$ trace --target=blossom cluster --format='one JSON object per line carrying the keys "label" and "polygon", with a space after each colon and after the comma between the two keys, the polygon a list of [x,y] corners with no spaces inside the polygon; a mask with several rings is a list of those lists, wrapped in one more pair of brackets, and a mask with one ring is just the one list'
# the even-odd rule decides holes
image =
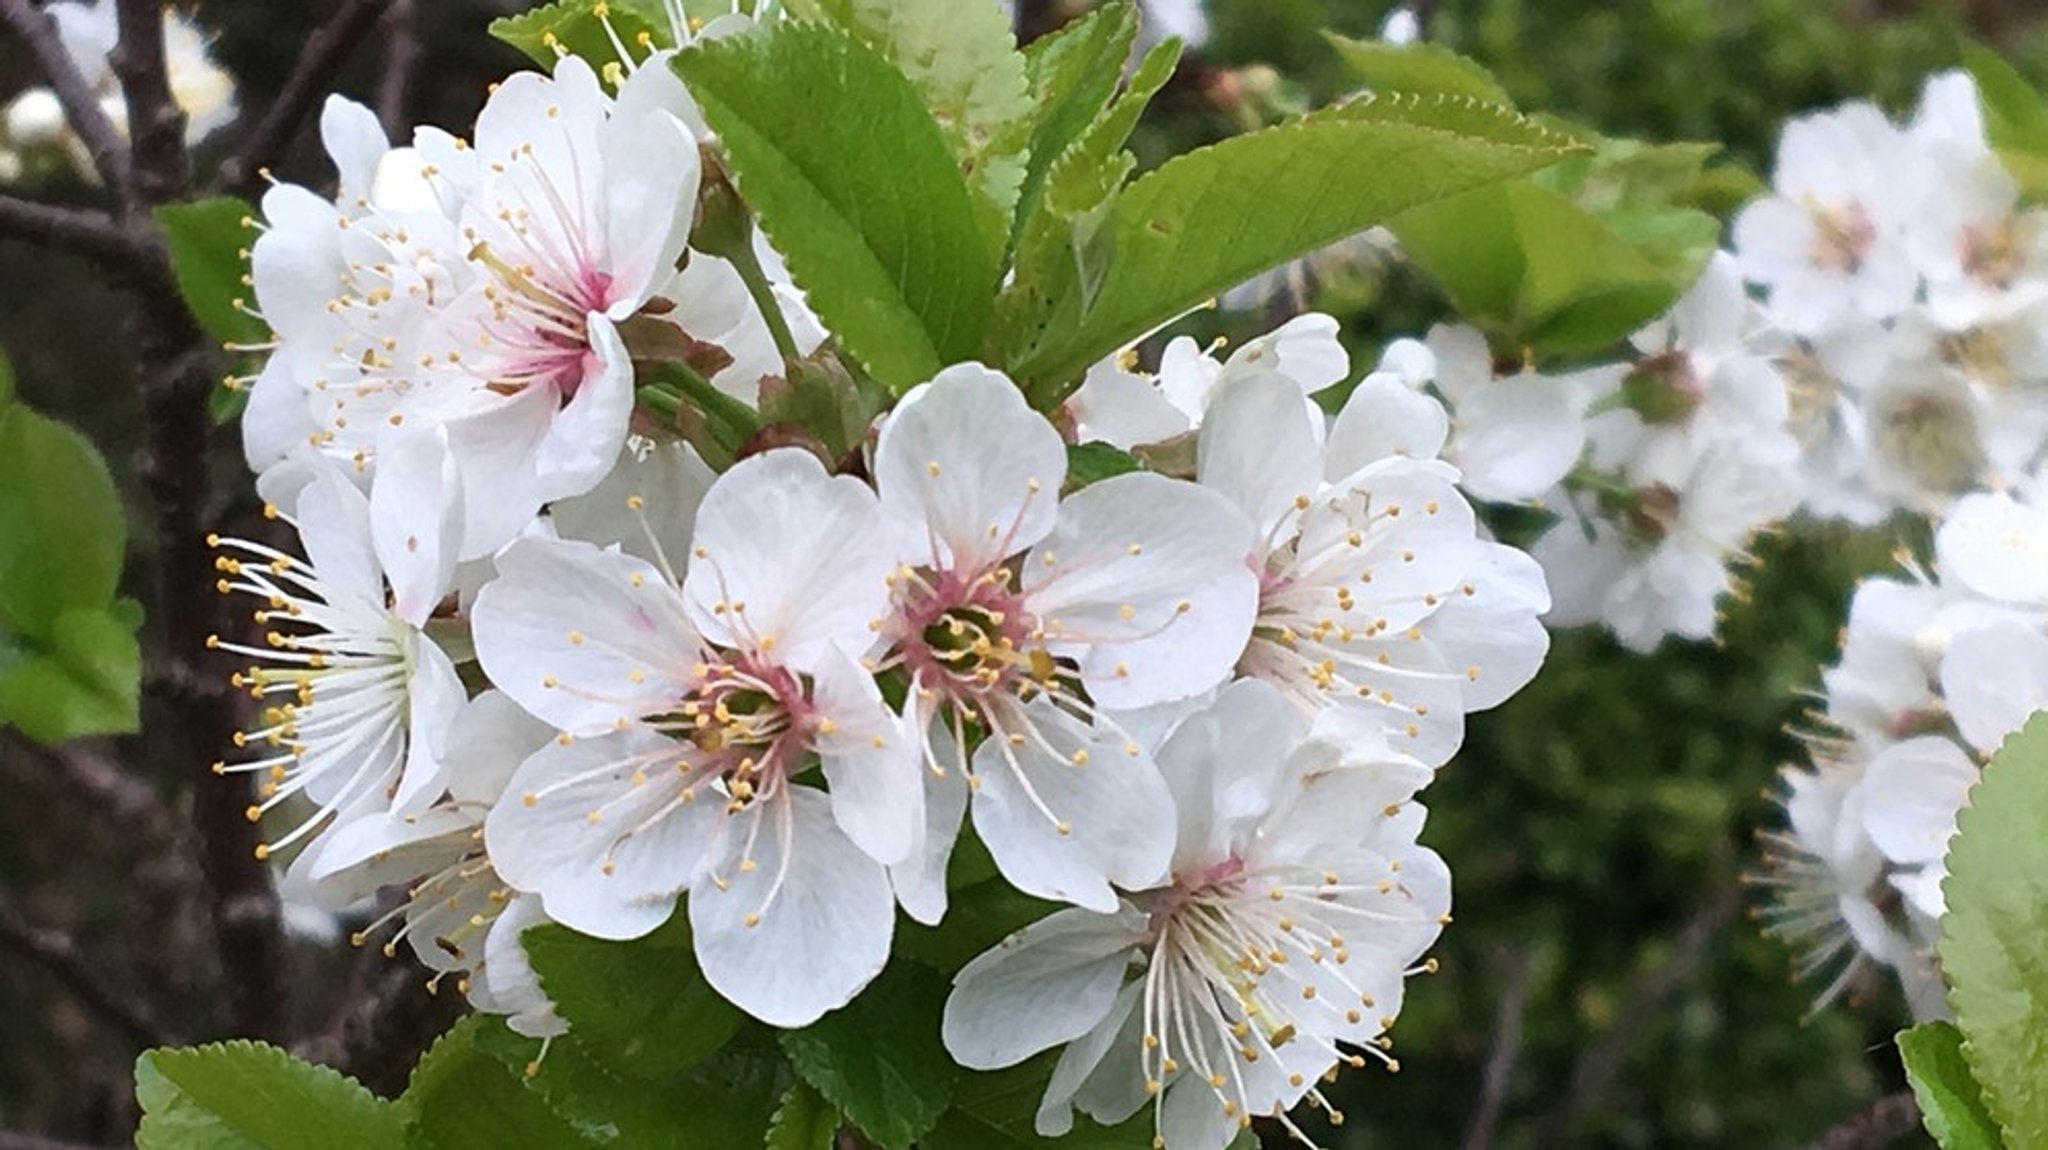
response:
{"label": "blossom cluster", "polygon": [[[948,865],[967,827],[1014,889],[1064,906],[962,969],[944,1016],[945,1043],[964,1066],[997,1067],[1064,1046],[1037,1123],[1052,1134],[1081,1112],[1114,1123],[1150,1105],[1167,1146],[1222,1148],[1254,1114],[1284,1114],[1340,1064],[1382,1052],[1408,977],[1449,918],[1449,871],[1425,846],[1417,793],[1460,745],[1466,714],[1498,704],[1534,676],[1546,650],[1544,576],[1529,556],[1484,537],[1443,448],[1450,419],[1413,381],[1432,357],[1419,344],[1395,351],[1331,420],[1307,396],[1351,377],[1333,320],[1306,316],[1220,359],[1178,342],[1155,379],[1122,357],[1100,366],[1056,420],[1034,410],[1000,370],[959,362],[901,396],[843,460],[795,445],[754,445],[715,471],[658,402],[659,364],[743,404],[830,339],[763,241],[735,263],[691,246],[701,188],[719,184],[716,142],[663,57],[621,52],[620,66],[596,70],[574,56],[497,86],[467,138],[428,128],[394,148],[366,110],[337,98],[321,120],[339,191],[272,187],[252,259],[256,305],[275,335],[242,424],[258,487],[298,544],[219,539],[221,589],[255,597],[257,638],[222,637],[260,711],[222,771],[254,774],[291,895],[342,911],[395,886],[379,926],[526,1034],[561,1033],[518,939],[547,920],[602,939],[635,939],[684,913],[704,979],[765,1023],[799,1028],[848,1002],[888,964],[898,913],[931,925],[948,914]],[[1148,444],[1172,438],[1193,461],[1084,482],[1068,466],[1073,442]]]}
{"label": "blossom cluster", "polygon": [[1784,769],[1787,829],[1768,838],[1775,868],[1767,880],[1778,896],[1769,920],[1774,931],[1807,945],[1806,970],[1837,969],[1820,998],[1835,998],[1871,963],[1895,971],[1918,1017],[1948,1015],[1933,945],[1940,938],[1946,851],[1983,762],[2034,713],[2048,705],[2048,512],[2038,481],[2016,493],[1974,493],[1955,504],[1936,534],[1934,570],[1911,569],[1908,578],[1869,580],[1856,591],[1838,662],[1823,674],[1823,733],[1811,736],[1812,766]]}

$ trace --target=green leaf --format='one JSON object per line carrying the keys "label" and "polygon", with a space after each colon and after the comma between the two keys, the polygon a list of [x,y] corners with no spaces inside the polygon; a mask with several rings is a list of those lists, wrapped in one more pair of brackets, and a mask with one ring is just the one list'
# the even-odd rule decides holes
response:
{"label": "green leaf", "polygon": [[2048,1146],[2048,969],[2048,838],[2048,711],[2037,714],[1994,755],[1958,817],[1958,832],[1950,844],[1943,890],[1947,906],[1939,952],[1969,1065],[2010,1146]]}
{"label": "green leaf", "polygon": [[1966,42],[1962,48],[1963,63],[1976,83],[1984,116],[1986,134],[1993,147],[2037,155],[2048,153],[2048,104],[2014,67],[1992,50],[1980,44]]}
{"label": "green leaf", "polygon": [[870,374],[899,394],[978,349],[991,307],[999,260],[981,229],[973,198],[942,132],[909,80],[859,40],[828,27],[785,23],[764,34],[705,42],[678,56],[677,65],[735,166],[738,186],[826,325]]}
{"label": "green leaf", "polygon": [[82,435],[17,403],[0,410],[0,629],[47,640],[58,618],[69,609],[103,607],[112,599],[124,564],[125,526],[112,476],[97,450]]}
{"label": "green leaf", "polygon": [[955,1106],[920,1144],[920,1150],[1150,1150],[1155,1132],[1153,1111],[1148,1106],[1117,1127],[1102,1127],[1084,1114],[1077,1114],[1072,1132],[1051,1140],[1035,1133],[1035,1116],[1059,1053],[1052,1050],[1013,1067],[989,1073],[963,1073],[959,1078]]}
{"label": "green leaf", "polygon": [[244,1040],[191,1048],[149,1050],[136,1063],[137,1097],[144,1114],[136,1139],[137,1150],[398,1150],[405,1145],[403,1119],[398,1109],[332,1069],[298,1060],[276,1047]]}
{"label": "green leaf", "polygon": [[797,1082],[784,1096],[776,1111],[767,1135],[765,1150],[833,1150],[840,1125],[839,1113],[820,1096],[816,1090],[804,1082]]}
{"label": "green leaf", "polygon": [[242,308],[248,292],[249,250],[256,237],[253,206],[236,197],[220,196],[191,202],[161,205],[155,209],[155,216],[165,234],[174,273],[182,297],[208,336],[227,344],[261,343],[267,336],[266,324]]}
{"label": "green leaf", "polygon": [[1143,461],[1129,452],[1102,441],[1067,446],[1068,469],[1063,491],[1070,493],[1107,478],[1145,468]]}
{"label": "green leaf", "polygon": [[0,354],[0,413],[13,402],[15,395],[15,378],[11,363],[4,354]]}
{"label": "green leaf", "polygon": [[582,1132],[525,1082],[523,1075],[480,1047],[478,1033],[502,1022],[474,1015],[462,1019],[422,1057],[398,1106],[409,1122],[411,1150],[574,1150],[602,1145],[601,1141]]}
{"label": "green leaf", "polygon": [[[1018,281],[1006,293],[998,335],[1000,359],[1041,407],[1058,402],[1092,363],[1260,271],[1322,247],[1413,207],[1533,170],[1567,153],[1571,142],[1499,108],[1445,99],[1384,98],[1331,109],[1180,156],[1132,183],[1115,198],[1107,222],[1111,260],[1101,287],[1086,301],[1072,265],[1061,275],[1023,275],[1029,255],[1020,249]],[[1052,270],[1060,261],[1040,257],[1030,266]]]}
{"label": "green leaf", "polygon": [[949,145],[962,175],[976,194],[976,211],[984,238],[997,258],[1007,245],[1011,220],[1026,173],[1025,150],[1031,136],[1033,103],[1027,87],[1025,60],[1015,47],[1009,20],[998,5],[942,0],[820,0],[822,13],[873,47],[900,70],[918,90]]}
{"label": "green leaf", "polygon": [[940,1040],[940,1020],[947,984],[935,971],[899,961],[893,964],[850,1004],[804,1029],[781,1033],[782,1046],[796,1072],[883,1150],[905,1150],[932,1128],[951,1103],[958,1070]]}
{"label": "green leaf", "polygon": [[1953,1024],[1936,1021],[1922,1024],[1898,1034],[1896,1040],[1927,1130],[1943,1150],[2001,1150],[2003,1143],[1996,1123],[1985,1109],[1981,1094],[1961,1051],[1962,1035]]}
{"label": "green leaf", "polygon": [[1054,163],[1095,123],[1117,91],[1124,63],[1129,57],[1138,29],[1137,9],[1127,0],[1106,5],[1033,42],[1024,49],[1034,109],[1026,170],[1017,213],[1017,232],[1021,231],[1036,210],[1046,179]]}
{"label": "green leaf", "polygon": [[521,939],[547,994],[583,1044],[616,1071],[629,1078],[667,1078],[718,1050],[739,1030],[745,1016],[713,990],[696,967],[687,915],[677,912],[663,927],[640,939],[622,942],[595,939],[553,924],[532,928]]}
{"label": "green leaf", "polygon": [[1400,45],[1381,40],[1361,40],[1326,31],[1325,37],[1337,51],[1354,79],[1376,91],[1463,96],[1512,107],[1513,102],[1484,66],[1440,46],[1422,42]]}
{"label": "green leaf", "polygon": [[1025,895],[998,877],[951,891],[946,918],[936,927],[906,922],[899,925],[896,946],[898,954],[928,965],[949,976],[1010,934],[1058,909],[1058,904]]}
{"label": "green leaf", "polygon": [[611,32],[593,11],[603,0],[560,0],[520,14],[497,18],[487,27],[490,35],[529,55],[542,69],[551,71],[559,58],[557,47],[601,69],[607,63],[619,60],[619,52],[611,37],[614,32],[622,45],[637,50],[644,33],[658,49],[674,46],[666,18],[661,15],[659,0],[612,0],[607,6]]}
{"label": "green leaf", "polygon": [[131,733],[139,729],[141,658],[136,632],[140,613],[117,604],[101,608],[71,608],[59,615],[43,642],[17,640],[18,656],[0,665],[0,725],[13,725],[34,740],[47,744],[90,735]]}

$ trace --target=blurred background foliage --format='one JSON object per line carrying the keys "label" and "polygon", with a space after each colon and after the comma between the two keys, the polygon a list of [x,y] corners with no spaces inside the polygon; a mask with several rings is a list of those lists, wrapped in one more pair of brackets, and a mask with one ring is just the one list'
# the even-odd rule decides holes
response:
{"label": "blurred background foliage", "polygon": [[[1757,543],[1757,562],[1716,646],[1671,643],[1651,658],[1632,657],[1596,633],[1559,635],[1544,674],[1510,704],[1473,720],[1466,749],[1428,793],[1430,841],[1453,865],[1458,903],[1433,976],[1415,980],[1395,1038],[1401,1072],[1349,1071],[1327,1093],[1348,1117],[1341,1130],[1307,1123],[1326,1146],[1799,1147],[1903,1084],[1889,1036],[1906,1018],[1895,990],[1878,982],[1808,1019],[1814,986],[1789,983],[1791,955],[1751,924],[1757,830],[1772,823],[1775,770],[1800,756],[1796,730],[1820,666],[1830,660],[1855,578],[1893,566],[1890,540],[1798,527]],[[2048,78],[2048,18],[2024,0],[1907,3],[1872,0],[1446,0],[1422,10],[1427,38],[1478,58],[1523,106],[1643,140],[1718,140],[1728,163],[1766,174],[1779,123],[1800,110],[1868,94],[1894,110],[1908,106],[1926,72],[1954,64],[1961,36],[1988,41],[2037,83]],[[149,989],[168,1027],[218,986],[202,946],[178,946],[181,883],[158,838],[177,832],[116,816],[108,797],[59,788],[0,743],[0,889],[33,920],[63,927],[117,988]],[[1373,37],[1390,7],[1375,0],[1212,0],[1213,38],[1166,91],[1138,143],[1148,161],[1342,93],[1350,84],[1320,30]],[[131,491],[139,418],[119,337],[123,306],[85,264],[0,241],[0,342],[15,361],[22,398],[91,435]],[[128,1039],[108,1033],[29,966],[0,956],[0,1127],[62,1128],[112,1144],[133,1130]],[[415,6],[427,55],[407,101],[412,119],[450,125],[471,119],[489,81],[521,63],[481,29],[518,2],[433,0]],[[250,104],[267,100],[326,5],[289,0],[209,0],[197,10]],[[1340,315],[1365,367],[1378,344],[1444,317],[1444,303],[1419,275],[1396,268],[1334,283],[1311,301]],[[295,957],[310,1009],[326,1009],[365,975],[307,941]],[[1274,313],[1199,316],[1204,334],[1247,334],[1270,326]],[[366,100],[377,90],[378,54],[361,52],[340,87]],[[278,175],[318,183],[328,176],[307,139]],[[0,44],[0,100],[30,81],[12,44]],[[60,174],[18,191],[44,199],[91,197]],[[157,764],[166,776],[146,781],[174,799],[190,765]]]}

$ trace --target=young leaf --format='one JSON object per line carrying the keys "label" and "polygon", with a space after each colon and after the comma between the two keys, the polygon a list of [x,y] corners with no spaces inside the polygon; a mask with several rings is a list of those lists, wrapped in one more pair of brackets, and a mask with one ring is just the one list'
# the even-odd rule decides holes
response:
{"label": "young leaf", "polygon": [[398,1108],[406,1117],[411,1134],[408,1150],[581,1150],[603,1144],[600,1139],[583,1131],[551,1107],[541,1093],[528,1087],[521,1070],[511,1068],[479,1046],[478,1032],[503,1023],[472,1014],[440,1038],[416,1066]]}
{"label": "young leaf", "polygon": [[947,0],[819,0],[822,13],[869,44],[900,69],[920,93],[946,139],[967,182],[976,194],[976,209],[985,238],[998,254],[1008,243],[1010,223],[1025,175],[1024,151],[1030,136],[1032,101],[1027,89],[1025,61],[1015,48],[1009,20],[998,5]]}
{"label": "young leaf", "polygon": [[2048,103],[2016,69],[1996,52],[1980,44],[1966,42],[1962,48],[1963,63],[1976,83],[1984,115],[1986,136],[1994,147],[2015,149],[2035,155],[2048,153]]}
{"label": "young leaf", "polygon": [[1153,1110],[1148,1106],[1117,1127],[1103,1128],[1085,1115],[1077,1115],[1071,1133],[1051,1140],[1035,1133],[1035,1116],[1059,1053],[1052,1050],[1012,1067],[987,1073],[963,1073],[959,1078],[955,1105],[920,1144],[920,1150],[1144,1150],[1153,1146],[1155,1130]]}
{"label": "young leaf", "polygon": [[[623,1076],[640,1079],[665,1079],[720,1049],[740,1027],[745,1017],[710,987],[696,967],[687,915],[675,914],[663,927],[643,938],[625,942],[598,940],[552,924],[528,930],[521,939],[548,995],[584,1046]],[[632,994],[620,994],[620,987],[632,987]]]}
{"label": "young leaf", "polygon": [[136,1062],[136,1091],[144,1116],[136,1137],[137,1150],[398,1150],[406,1146],[401,1111],[332,1069],[295,1059],[283,1050],[262,1043],[238,1041],[191,1048],[149,1050]]}
{"label": "young leaf", "polygon": [[1017,213],[1017,231],[1021,231],[1036,209],[1046,179],[1054,162],[1095,123],[1115,94],[1124,62],[1129,58],[1138,28],[1137,11],[1128,0],[1108,4],[1027,45],[1024,52],[1032,97],[1035,102],[1026,170]]}
{"label": "young leaf", "polygon": [[725,144],[739,188],[823,320],[869,373],[898,393],[931,377],[944,364],[973,356],[987,324],[1000,258],[985,240],[970,193],[944,136],[908,79],[859,40],[828,27],[791,23],[762,34],[703,43],[678,56],[677,67]]}
{"label": "young leaf", "polygon": [[1949,849],[1943,892],[1947,906],[1939,952],[1969,1066],[2010,1146],[2048,1145],[2048,1028],[2048,900],[2048,713],[2040,713],[2005,741],[1970,794]]}
{"label": "young leaf", "polygon": [[1463,96],[1512,107],[1512,100],[1483,65],[1432,43],[1393,44],[1383,40],[1361,40],[1326,31],[1325,35],[1344,62],[1349,73],[1361,83],[1374,91]]}
{"label": "young leaf", "polygon": [[[1004,321],[998,331],[1000,359],[1041,406],[1059,401],[1090,364],[1252,275],[1379,223],[1402,210],[1531,171],[1567,153],[1571,142],[1503,109],[1442,99],[1385,98],[1328,110],[1177,157],[1132,183],[1114,201],[1110,219],[1112,262],[1091,306],[1085,306],[1073,272],[1028,283],[1020,270],[1035,254],[1020,249],[1018,282],[1005,295]],[[1057,261],[1036,255],[1048,269]]]}
{"label": "young leaf", "polygon": [[42,642],[16,638],[17,656],[0,663],[0,725],[13,725],[33,740],[48,744],[89,735],[131,733],[139,729],[140,652],[136,631],[140,613],[110,607],[69,609],[59,615]]}
{"label": "young leaf", "polygon": [[222,343],[254,343],[263,340],[268,330],[261,321],[240,308],[249,291],[242,278],[248,273],[248,251],[256,236],[251,205],[239,198],[223,196],[186,203],[166,204],[155,208],[155,215],[165,234],[173,269],[181,294],[206,333]]}
{"label": "young leaf", "polygon": [[940,1017],[946,990],[945,981],[933,971],[897,961],[849,1005],[802,1030],[781,1032],[782,1047],[798,1074],[882,1150],[906,1150],[930,1130],[952,1101],[954,1081],[959,1071],[940,1041]]}
{"label": "young leaf", "polygon": [[1090,442],[1067,446],[1068,470],[1063,492],[1070,493],[1102,480],[1121,474],[1145,469],[1145,463],[1133,454],[1103,442]]}
{"label": "young leaf", "polygon": [[834,1150],[840,1125],[839,1113],[809,1085],[800,1081],[791,1087],[778,1106],[767,1135],[765,1150]]}
{"label": "young leaf", "polygon": [[[501,17],[489,24],[488,31],[494,37],[529,55],[543,70],[552,70],[561,51],[580,57],[597,69],[620,58],[620,46],[636,52],[635,59],[643,58],[652,47],[673,47],[672,37],[658,0],[559,0],[520,14]],[[595,11],[601,7],[607,12],[602,20]],[[643,35],[650,48],[641,48]]]}
{"label": "young leaf", "polygon": [[117,492],[105,461],[86,438],[70,428],[16,403],[0,409],[0,630],[47,640],[60,615],[73,608],[103,608],[113,597],[122,570],[126,531]]}
{"label": "young leaf", "polygon": [[2003,1145],[1996,1123],[1985,1109],[1980,1091],[1963,1057],[1961,1034],[1952,1023],[1937,1021],[1922,1024],[1899,1033],[1896,1040],[1926,1128],[1943,1150],[2002,1150]]}

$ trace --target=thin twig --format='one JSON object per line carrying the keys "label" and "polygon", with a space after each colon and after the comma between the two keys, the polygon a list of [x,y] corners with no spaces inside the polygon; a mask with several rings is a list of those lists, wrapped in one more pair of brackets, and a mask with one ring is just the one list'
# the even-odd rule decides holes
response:
{"label": "thin twig", "polygon": [[1515,1069],[1523,1047],[1523,1032],[1533,977],[1533,963],[1528,952],[1515,951],[1502,955],[1504,983],[1495,1016],[1487,1061],[1483,1067],[1478,1101],[1474,1107],[1461,1144],[1464,1150],[1489,1150],[1497,1131]]}
{"label": "thin twig", "polygon": [[170,830],[168,814],[153,787],[136,778],[94,744],[87,742],[69,742],[45,748],[14,732],[0,731],[0,749],[6,750],[11,758],[35,763],[42,774],[54,778],[67,792],[81,797],[119,826],[139,825],[166,832]]}
{"label": "thin twig", "polygon": [[118,272],[149,275],[163,290],[175,290],[170,278],[168,257],[154,233],[127,225],[104,212],[39,203],[0,194],[0,238],[9,238],[79,254]]}
{"label": "thin twig", "polygon": [[109,118],[103,112],[90,84],[64,47],[51,18],[26,0],[0,0],[0,18],[24,41],[34,59],[37,70],[56,96],[70,126],[85,146],[102,181],[125,200],[129,191],[130,162],[127,145]]}
{"label": "thin twig", "polygon": [[228,192],[246,191],[295,135],[301,125],[332,86],[333,79],[349,55],[369,33],[392,0],[342,0],[331,16],[309,36],[281,92],[221,167],[218,182]]}
{"label": "thin twig", "polygon": [[1670,996],[1690,978],[1701,962],[1709,945],[1741,908],[1741,886],[1727,881],[1707,903],[1699,908],[1674,937],[1664,960],[1637,975],[1627,988],[1615,1017],[1619,1020],[1584,1049],[1575,1066],[1567,1092],[1537,1124],[1531,1141],[1537,1145],[1565,1145],[1576,1126],[1594,1112],[1645,1028],[1644,1024]]}
{"label": "thin twig", "polygon": [[386,18],[386,37],[384,66],[377,93],[377,111],[380,122],[389,138],[403,142],[409,124],[407,110],[411,81],[422,53],[416,0],[393,0]]}
{"label": "thin twig", "polygon": [[[255,858],[258,831],[243,814],[254,797],[250,774],[217,779],[205,768],[230,741],[238,717],[221,668],[202,662],[209,638],[228,624],[223,598],[214,593],[214,572],[205,538],[216,438],[208,403],[218,372],[218,352],[179,297],[129,283],[137,299],[130,330],[147,437],[139,471],[151,505],[157,543],[148,615],[152,674],[144,683],[143,721],[145,744],[198,779],[191,815],[201,848],[201,872],[233,1030],[249,1037],[281,1038],[288,1013],[285,950],[277,898],[266,866]],[[167,87],[160,0],[119,0],[120,43],[112,59],[128,105],[133,141],[134,186],[141,203],[151,206],[183,197],[191,183],[182,116]]]}
{"label": "thin twig", "polygon": [[1920,1128],[1921,1112],[1912,1091],[1906,1090],[1883,1097],[1864,1110],[1834,1126],[1808,1145],[1808,1150],[1880,1150]]}
{"label": "thin twig", "polygon": [[142,1004],[128,1000],[103,983],[104,972],[80,953],[72,939],[59,931],[36,928],[21,918],[8,903],[0,900],[0,945],[40,967],[57,981],[80,1002],[123,1033],[134,1044],[142,1047],[178,1044],[179,1037],[164,1028]]}

